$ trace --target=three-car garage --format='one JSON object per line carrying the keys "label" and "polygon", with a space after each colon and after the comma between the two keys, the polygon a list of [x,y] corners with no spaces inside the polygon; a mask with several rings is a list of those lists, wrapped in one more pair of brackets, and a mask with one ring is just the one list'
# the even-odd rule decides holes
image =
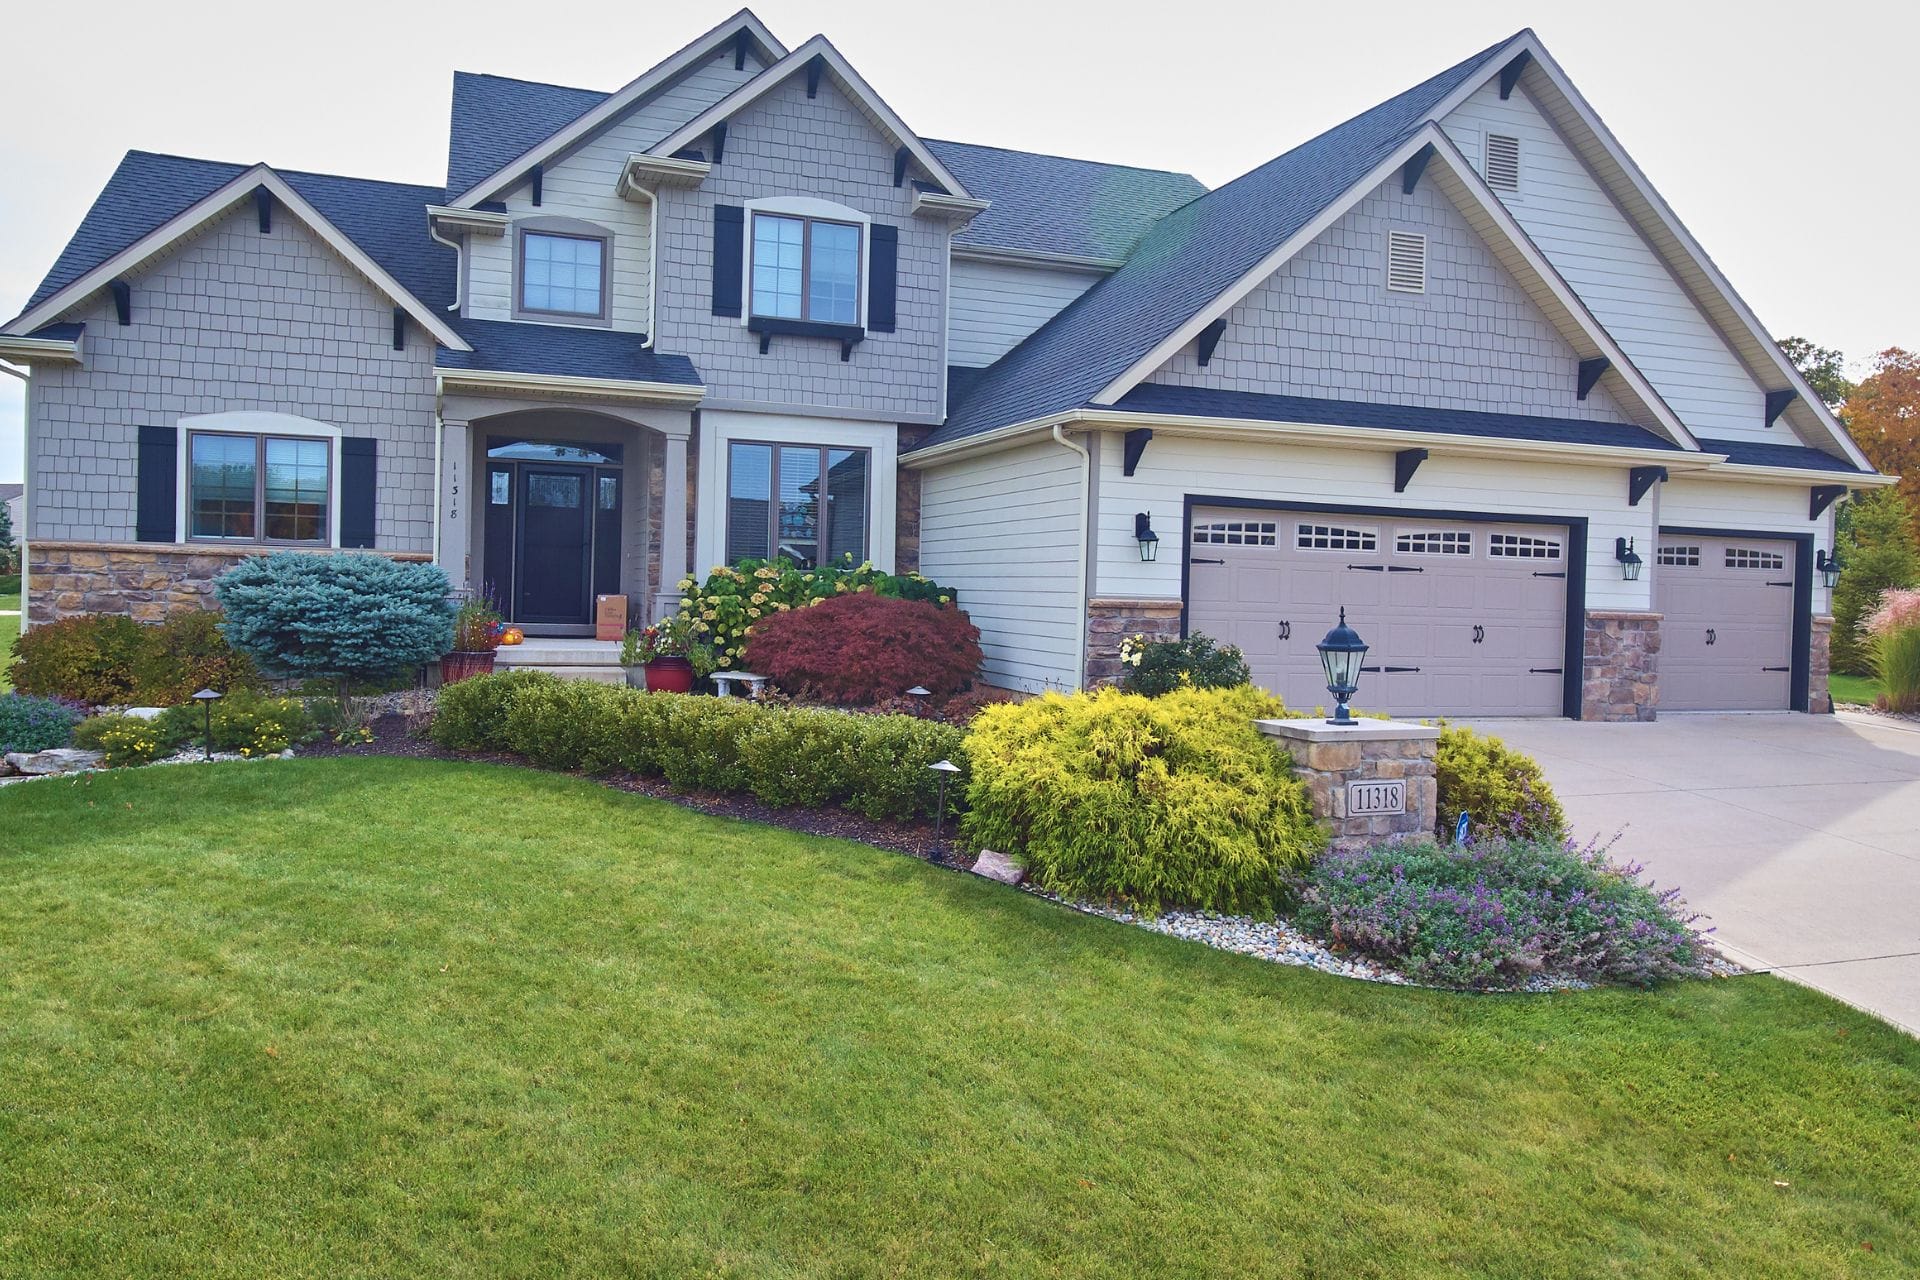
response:
{"label": "three-car garage", "polygon": [[[1188,503],[1185,628],[1241,648],[1256,682],[1300,709],[1329,703],[1316,646],[1342,607],[1369,645],[1358,706],[1399,716],[1578,716],[1586,623],[1587,521],[1490,513],[1399,511],[1196,499]],[[1660,625],[1659,706],[1666,710],[1804,709],[1809,538],[1663,528],[1648,563]]]}

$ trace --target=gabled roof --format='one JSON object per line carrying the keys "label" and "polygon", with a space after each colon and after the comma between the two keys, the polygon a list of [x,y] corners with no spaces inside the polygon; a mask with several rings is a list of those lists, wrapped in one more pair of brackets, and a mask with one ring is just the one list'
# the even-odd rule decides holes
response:
{"label": "gabled roof", "polygon": [[965,198],[973,194],[934,154],[823,35],[815,36],[648,150],[651,155],[670,156],[696,143],[716,126],[743,111],[818,58],[831,72],[839,87],[883,129],[898,146],[904,146],[925,173],[949,195]]}
{"label": "gabled roof", "polygon": [[[519,96],[540,118],[521,124],[513,121],[509,110],[504,123],[482,131],[469,146],[463,145],[462,179],[468,166],[478,169],[480,153],[497,160],[493,168],[463,184],[455,179],[453,150],[450,146],[447,202],[457,207],[472,207],[499,195],[501,190],[520,181],[532,167],[562,154],[605,127],[692,68],[734,42],[744,39],[762,62],[775,62],[786,55],[786,49],[749,9],[742,9],[597,103],[581,103],[579,96],[587,91],[556,90],[556,86],[538,86],[522,81],[507,82],[528,90]],[[534,131],[557,119],[569,94],[582,109],[541,135]],[[457,78],[454,135],[462,134],[458,97],[460,82]],[[508,153],[508,146],[524,141],[520,150]]]}
{"label": "gabled roof", "polygon": [[921,444],[927,448],[1096,402],[1101,394],[1262,266],[1289,242],[1313,229],[1340,201],[1352,202],[1397,167],[1397,160],[1431,124],[1435,111],[1488,69],[1498,69],[1520,37],[1504,40],[1165,216],[1144,236],[1124,265],[1081,296],[986,371],[951,410],[947,423]]}
{"label": "gabled roof", "polygon": [[1116,266],[1155,222],[1208,190],[1192,175],[947,141],[927,139],[926,145],[976,196],[992,203],[953,238],[957,247],[1086,260]]}
{"label": "gabled roof", "polygon": [[1825,451],[1801,445],[1779,444],[1738,439],[1701,437],[1698,442],[1705,451],[1727,455],[1728,461],[1736,465],[1828,471],[1840,473],[1861,474],[1861,470],[1848,461]]}
{"label": "gabled roof", "polygon": [[608,93],[495,76],[455,71],[448,151],[447,194],[464,193],[606,100]]}
{"label": "gabled roof", "polygon": [[308,225],[441,341],[460,341],[447,326],[443,309],[453,301],[454,254],[425,235],[424,204],[438,193],[432,188],[130,151],[123,160],[20,316],[3,327],[7,333],[26,332],[48,322],[102,282],[88,283],[101,273],[130,268],[170,243],[197,231],[260,185],[268,187],[285,208]]}

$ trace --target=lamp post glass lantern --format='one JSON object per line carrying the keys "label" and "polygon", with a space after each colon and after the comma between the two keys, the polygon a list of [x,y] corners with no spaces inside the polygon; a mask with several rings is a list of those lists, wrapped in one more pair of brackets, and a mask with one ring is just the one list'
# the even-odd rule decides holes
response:
{"label": "lamp post glass lantern", "polygon": [[192,695],[193,700],[199,701],[203,705],[204,721],[203,760],[210,762],[212,757],[211,746],[211,708],[213,703],[221,698],[221,694],[210,689],[203,689]]}
{"label": "lamp post glass lantern", "polygon": [[1338,624],[1316,646],[1321,658],[1329,692],[1336,700],[1336,714],[1325,723],[1336,725],[1352,725],[1357,723],[1351,713],[1349,704],[1357,689],[1357,681],[1368,646],[1346,622],[1344,606],[1340,611]]}

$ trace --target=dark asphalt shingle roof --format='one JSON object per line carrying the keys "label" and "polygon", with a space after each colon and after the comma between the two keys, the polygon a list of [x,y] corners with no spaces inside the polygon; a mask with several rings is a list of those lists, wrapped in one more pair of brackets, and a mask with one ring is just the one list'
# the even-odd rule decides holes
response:
{"label": "dark asphalt shingle roof", "polygon": [[448,321],[475,350],[461,353],[441,346],[436,353],[436,367],[662,383],[689,386],[701,386],[701,376],[686,356],[663,354],[642,345],[646,335],[604,329],[453,318]]}
{"label": "dark asphalt shingle roof", "polygon": [[1818,449],[1805,446],[1720,438],[1696,437],[1705,452],[1726,454],[1732,463],[1742,465],[1825,470],[1856,474],[1865,474],[1847,460]]}
{"label": "dark asphalt shingle roof", "polygon": [[[441,310],[453,301],[454,253],[427,238],[424,206],[442,198],[438,188],[281,170],[278,175],[426,306]],[[133,151],[126,155],[23,311],[32,308],[247,170],[252,166]]]}
{"label": "dark asphalt shingle roof", "polygon": [[607,93],[482,74],[455,72],[448,154],[447,197],[454,199],[607,99]]}
{"label": "dark asphalt shingle roof", "polygon": [[1148,383],[1134,388],[1118,400],[1115,407],[1123,411],[1467,435],[1500,439],[1544,441],[1679,451],[1679,446],[1649,430],[1633,425],[1506,413],[1426,408],[1412,406],[1230,391]]}
{"label": "dark asphalt shingle roof", "polygon": [[1155,221],[1206,192],[1205,186],[1189,174],[1094,162],[950,141],[926,140],[927,147],[974,196],[992,203],[954,237],[957,245],[999,248],[1100,259],[1123,259]]}
{"label": "dark asphalt shingle roof", "polygon": [[1172,212],[1150,229],[1121,268],[1095,285],[994,365],[953,409],[946,424],[920,447],[930,447],[1086,404],[1094,395],[1278,247],[1427,123],[1437,105],[1512,43],[1511,37]]}

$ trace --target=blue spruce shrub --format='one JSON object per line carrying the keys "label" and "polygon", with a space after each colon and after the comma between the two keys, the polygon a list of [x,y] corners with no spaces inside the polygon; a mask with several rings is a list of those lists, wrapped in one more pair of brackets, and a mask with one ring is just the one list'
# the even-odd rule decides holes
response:
{"label": "blue spruce shrub", "polygon": [[215,587],[225,618],[222,629],[230,645],[250,655],[262,670],[277,677],[334,679],[344,688],[353,680],[380,680],[433,660],[450,650],[454,631],[448,579],[437,565],[399,562],[372,553],[284,553],[248,559],[220,577]]}

